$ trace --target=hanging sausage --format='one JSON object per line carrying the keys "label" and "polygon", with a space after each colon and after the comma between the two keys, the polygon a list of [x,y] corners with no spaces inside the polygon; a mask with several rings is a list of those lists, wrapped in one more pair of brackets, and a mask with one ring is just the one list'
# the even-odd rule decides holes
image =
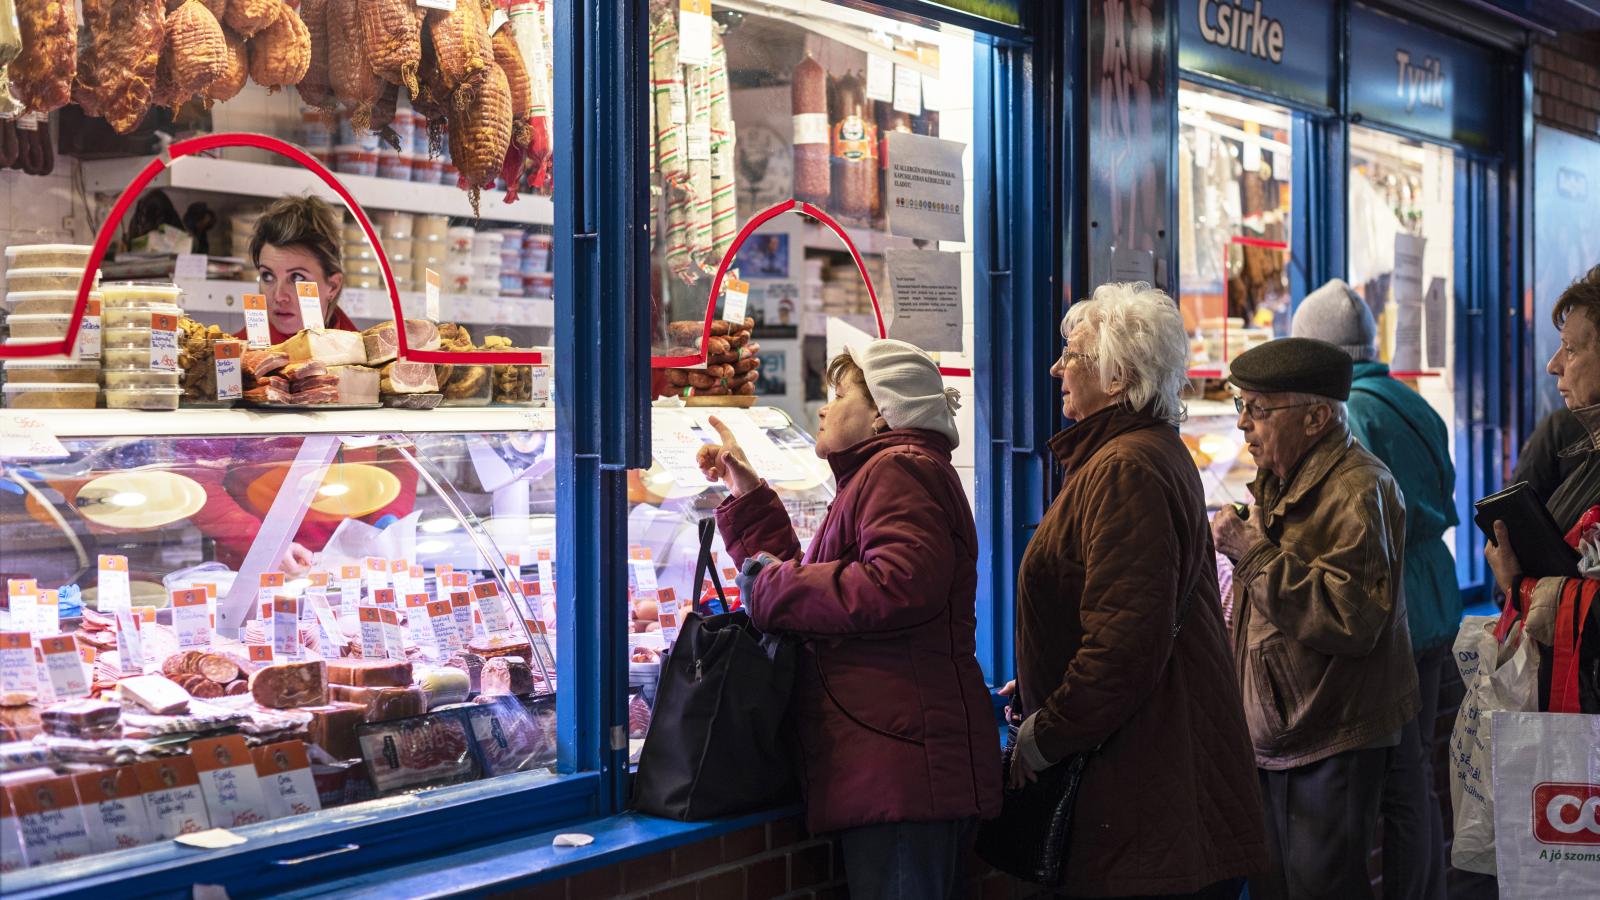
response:
{"label": "hanging sausage", "polygon": [[838,83],[836,94],[836,114],[832,124],[831,143],[831,181],[834,212],[847,217],[864,218],[870,216],[877,174],[873,164],[872,146],[876,141],[876,123],[870,117],[866,104],[864,83],[855,73],[847,73]]}
{"label": "hanging sausage", "polygon": [[726,48],[719,28],[714,28],[710,77],[711,82],[712,178],[712,216],[713,268],[731,247],[739,227],[737,212],[736,177],[736,131],[732,113]]}
{"label": "hanging sausage", "polygon": [[794,172],[794,194],[797,200],[824,207],[830,201],[830,159],[828,124],[828,96],[827,75],[820,63],[808,55],[794,68],[791,84]]}

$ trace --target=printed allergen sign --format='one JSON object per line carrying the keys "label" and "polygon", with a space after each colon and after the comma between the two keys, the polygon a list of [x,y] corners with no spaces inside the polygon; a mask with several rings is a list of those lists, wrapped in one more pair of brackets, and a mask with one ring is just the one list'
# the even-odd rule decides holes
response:
{"label": "printed allergen sign", "polygon": [[907,342],[929,352],[959,352],[963,350],[963,328],[961,254],[929,250],[911,250],[889,249],[887,253],[887,268],[892,287],[893,316],[888,328],[888,337]]}
{"label": "printed allergen sign", "polygon": [[895,235],[920,239],[965,242],[965,176],[963,162],[965,144],[915,134],[892,132],[887,135],[888,197],[885,205],[888,213],[890,232]]}

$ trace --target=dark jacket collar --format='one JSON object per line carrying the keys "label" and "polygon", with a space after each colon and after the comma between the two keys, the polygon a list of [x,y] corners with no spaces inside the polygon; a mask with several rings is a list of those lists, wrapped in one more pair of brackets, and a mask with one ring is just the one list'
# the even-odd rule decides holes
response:
{"label": "dark jacket collar", "polygon": [[1113,404],[1066,428],[1051,438],[1049,445],[1066,470],[1070,472],[1082,465],[1097,451],[1115,438],[1131,432],[1158,427],[1173,428],[1170,424],[1154,416],[1148,409],[1137,411],[1131,410],[1119,403]]}
{"label": "dark jacket collar", "polygon": [[1329,430],[1310,448],[1286,481],[1262,469],[1251,489],[1255,497],[1271,515],[1279,515],[1319,485],[1346,453],[1354,439],[1348,426],[1342,425]]}
{"label": "dark jacket collar", "polygon": [[826,460],[834,474],[838,489],[842,491],[849,479],[872,457],[890,448],[904,446],[914,447],[935,458],[948,462],[952,451],[948,438],[936,432],[920,429],[896,429],[877,434],[841,451],[830,454]]}
{"label": "dark jacket collar", "polygon": [[1593,405],[1572,411],[1574,418],[1585,430],[1585,437],[1574,444],[1559,451],[1559,456],[1568,457],[1583,455],[1600,450],[1600,404]]}
{"label": "dark jacket collar", "polygon": [[1356,361],[1353,367],[1353,379],[1359,379],[1377,377],[1386,378],[1390,376],[1390,367],[1384,363],[1373,361]]}

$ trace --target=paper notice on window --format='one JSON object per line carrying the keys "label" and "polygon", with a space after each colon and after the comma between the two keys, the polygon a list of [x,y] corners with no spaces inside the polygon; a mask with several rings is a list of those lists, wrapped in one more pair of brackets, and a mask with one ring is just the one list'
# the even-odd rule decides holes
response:
{"label": "paper notice on window", "polygon": [[868,62],[866,92],[868,100],[891,102],[894,97],[894,62],[890,57],[869,53],[867,57]]}
{"label": "paper notice on window", "polygon": [[1449,323],[1448,299],[1445,280],[1441,277],[1432,277],[1424,299],[1426,351],[1426,364],[1429,369],[1439,369],[1447,367]]}
{"label": "paper notice on window", "polygon": [[6,410],[0,412],[0,459],[20,460],[39,459],[57,459],[70,455],[43,420],[30,413]]}
{"label": "paper notice on window", "polygon": [[889,172],[887,208],[891,233],[898,236],[932,240],[965,241],[964,191],[963,144],[915,134],[892,132],[886,136]]}
{"label": "paper notice on window", "polygon": [[677,487],[684,490],[705,488],[708,483],[701,473],[697,460],[698,451],[707,442],[705,433],[700,430],[690,416],[673,410],[661,409],[654,411],[652,427],[655,461],[669,473]]}
{"label": "paper notice on window", "polygon": [[713,414],[729,428],[759,476],[775,482],[802,480],[808,477],[807,471],[798,464],[789,451],[774,444],[766,430],[757,426],[744,409],[731,408],[718,410]]}
{"label": "paper notice on window", "polygon": [[920,115],[922,111],[921,100],[921,92],[922,82],[921,75],[917,70],[907,66],[895,65],[895,72],[893,106],[894,110],[914,116]]}
{"label": "paper notice on window", "polygon": [[889,337],[909,343],[929,352],[959,352],[963,350],[963,328],[961,254],[929,250],[907,250],[889,249],[886,262],[893,295],[893,317],[888,327]]}
{"label": "paper notice on window", "polygon": [[680,0],[680,10],[678,44],[678,56],[680,64],[688,66],[708,66],[711,62],[713,22],[711,16],[711,0]]}
{"label": "paper notice on window", "polygon": [[1422,351],[1423,293],[1422,274],[1426,239],[1402,233],[1395,236],[1395,266],[1392,279],[1392,294],[1395,307],[1396,324],[1393,348],[1390,364],[1393,370],[1401,372],[1415,372],[1422,368]]}

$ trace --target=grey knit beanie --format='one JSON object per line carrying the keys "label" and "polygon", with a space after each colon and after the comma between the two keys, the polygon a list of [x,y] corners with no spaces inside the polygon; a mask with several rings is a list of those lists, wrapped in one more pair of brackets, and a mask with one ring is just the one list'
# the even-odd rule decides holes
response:
{"label": "grey knit beanie", "polygon": [[1342,279],[1333,279],[1306,296],[1295,311],[1292,322],[1292,336],[1316,339],[1336,345],[1345,351],[1357,362],[1377,359],[1377,332],[1374,320],[1366,302]]}

